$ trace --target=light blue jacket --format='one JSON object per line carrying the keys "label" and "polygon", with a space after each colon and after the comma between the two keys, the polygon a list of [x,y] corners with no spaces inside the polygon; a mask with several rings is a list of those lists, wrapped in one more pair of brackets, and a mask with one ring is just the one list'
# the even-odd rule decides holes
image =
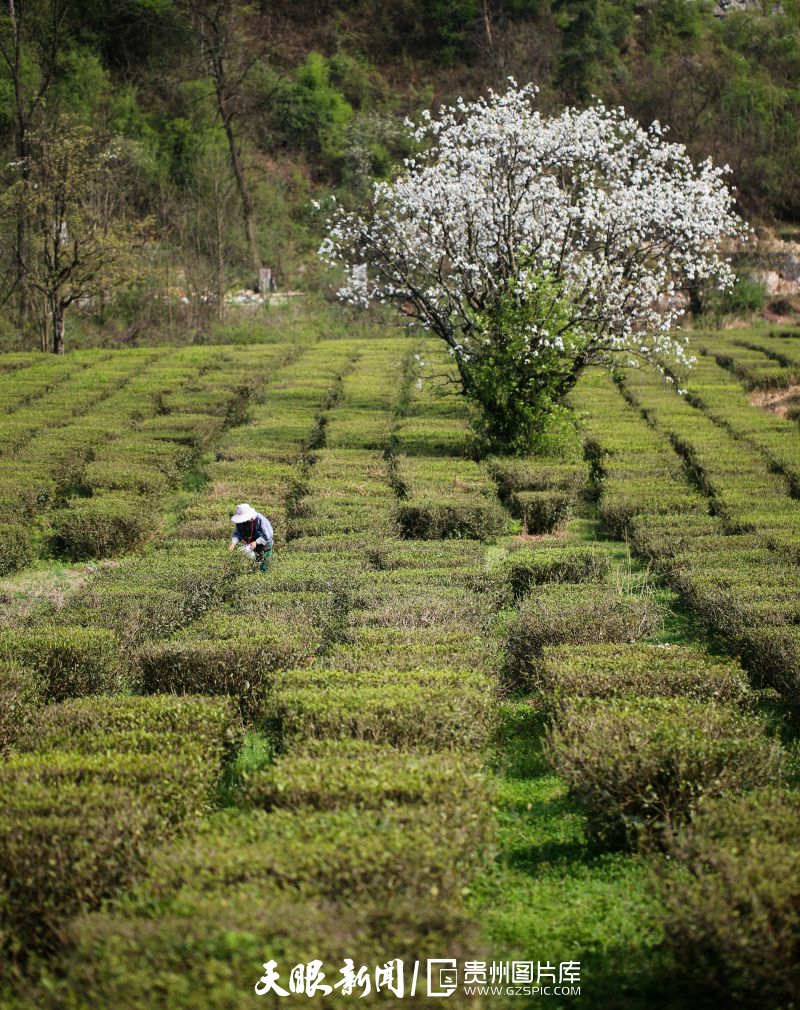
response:
{"label": "light blue jacket", "polygon": [[260,513],[256,513],[254,519],[234,524],[233,542],[238,543],[242,542],[249,543],[253,541],[267,545],[272,543],[274,534],[270,521]]}

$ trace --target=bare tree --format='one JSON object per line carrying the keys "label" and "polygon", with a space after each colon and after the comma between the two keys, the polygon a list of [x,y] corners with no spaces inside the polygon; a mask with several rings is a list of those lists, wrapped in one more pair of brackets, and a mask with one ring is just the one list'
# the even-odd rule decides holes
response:
{"label": "bare tree", "polygon": [[[28,170],[30,149],[29,136],[54,79],[59,51],[62,43],[64,24],[70,0],[6,0],[5,9],[0,14],[0,64],[10,80],[13,103],[14,124],[15,170],[24,176]],[[21,212],[16,221],[16,242],[13,258],[15,270],[12,291],[16,290],[18,323],[21,329],[28,317],[29,303],[23,263],[25,259],[28,223]],[[26,58],[30,49],[37,50],[37,73],[32,79]]]}
{"label": "bare tree", "polygon": [[180,0],[179,5],[188,15],[196,38],[204,72],[208,75],[213,85],[216,108],[226,138],[231,166],[241,204],[244,234],[251,266],[257,282],[262,264],[255,221],[255,208],[240,140],[237,134],[237,121],[243,110],[245,85],[250,72],[263,56],[263,49],[256,40],[245,35],[242,28],[248,13],[247,8],[237,0]]}
{"label": "bare tree", "polygon": [[60,116],[28,133],[29,156],[20,177],[4,194],[0,205],[25,218],[29,228],[24,256],[19,260],[27,285],[43,297],[51,329],[51,350],[57,354],[65,353],[65,314],[72,305],[107,296],[111,290],[136,281],[143,271],[140,254],[150,222],[126,220],[121,204],[121,149],[107,142],[98,143],[89,128],[66,116]]}

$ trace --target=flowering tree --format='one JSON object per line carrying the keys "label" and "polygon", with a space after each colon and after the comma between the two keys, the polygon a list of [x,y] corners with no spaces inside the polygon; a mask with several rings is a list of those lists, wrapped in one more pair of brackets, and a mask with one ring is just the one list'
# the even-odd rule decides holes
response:
{"label": "flowering tree", "polygon": [[[335,210],[319,254],[328,262],[343,264],[349,277],[339,296],[353,304],[394,303],[404,314],[446,342],[455,361],[463,393],[480,407],[480,425],[492,448],[523,449],[532,446],[551,405],[568,391],[586,365],[619,359],[685,360],[685,342],[672,334],[680,312],[676,292],[709,282],[725,287],[733,281],[729,265],[718,253],[720,239],[743,232],[722,170],[707,161],[695,168],[682,145],[667,143],[657,122],[646,131],[619,110],[598,104],[581,111],[571,108],[549,119],[535,109],[535,86],[518,87],[512,80],[509,90],[469,104],[461,100],[409,127],[423,154],[405,162],[405,170],[392,182],[376,182],[369,205],[358,214]],[[368,263],[367,282],[357,265]]]}

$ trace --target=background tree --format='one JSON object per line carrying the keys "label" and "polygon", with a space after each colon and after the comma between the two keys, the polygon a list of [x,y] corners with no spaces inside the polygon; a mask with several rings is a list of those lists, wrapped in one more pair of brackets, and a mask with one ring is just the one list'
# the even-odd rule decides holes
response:
{"label": "background tree", "polygon": [[263,57],[262,45],[247,31],[248,19],[256,16],[254,8],[237,0],[180,0],[179,6],[186,11],[197,43],[201,64],[213,86],[216,109],[226,138],[231,167],[241,202],[242,217],[250,264],[257,285],[262,264],[256,225],[256,209],[240,140],[237,134],[237,121],[244,111],[245,84],[251,71]]}
{"label": "background tree", "polygon": [[28,221],[29,235],[21,265],[27,285],[42,296],[50,324],[52,352],[62,354],[65,350],[65,316],[70,306],[104,296],[121,286],[135,282],[142,270],[141,252],[149,222],[145,220],[132,221],[125,216],[122,201],[123,150],[119,143],[97,141],[88,127],[68,117],[60,116],[30,133],[28,162],[18,179],[3,196],[3,206]]}
{"label": "background tree", "polygon": [[[581,112],[571,108],[547,118],[534,108],[536,88],[512,86],[507,93],[425,114],[413,136],[426,151],[393,182],[376,182],[371,201],[362,214],[342,212],[334,216],[321,254],[351,272],[340,296],[352,303],[389,302],[447,343],[457,368],[463,393],[480,409],[480,426],[492,450],[530,448],[551,404],[570,389],[586,365],[620,360],[683,358],[683,343],[671,333],[680,312],[674,297],[677,290],[732,282],[731,268],[717,251],[721,238],[741,234],[723,172],[708,161],[695,168],[681,145],[667,144],[657,123],[645,131],[621,111],[597,104]],[[366,261],[370,278],[365,286],[354,266]]]}
{"label": "background tree", "polygon": [[[36,123],[46,97],[55,80],[69,0],[7,0],[0,14],[0,55],[9,84],[13,118],[14,167],[17,172],[26,173],[29,165],[29,136]],[[14,274],[13,289],[16,295],[19,328],[24,325],[28,310],[28,299],[23,262],[26,258],[27,220],[20,214],[16,223],[16,241],[13,260]]]}

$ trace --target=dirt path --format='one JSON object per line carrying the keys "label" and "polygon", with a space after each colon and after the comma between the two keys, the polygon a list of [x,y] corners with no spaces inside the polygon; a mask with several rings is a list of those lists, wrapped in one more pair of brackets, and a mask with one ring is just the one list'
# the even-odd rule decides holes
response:
{"label": "dirt path", "polygon": [[792,409],[800,406],[800,384],[796,384],[781,389],[757,390],[748,394],[751,404],[783,418],[787,417]]}

